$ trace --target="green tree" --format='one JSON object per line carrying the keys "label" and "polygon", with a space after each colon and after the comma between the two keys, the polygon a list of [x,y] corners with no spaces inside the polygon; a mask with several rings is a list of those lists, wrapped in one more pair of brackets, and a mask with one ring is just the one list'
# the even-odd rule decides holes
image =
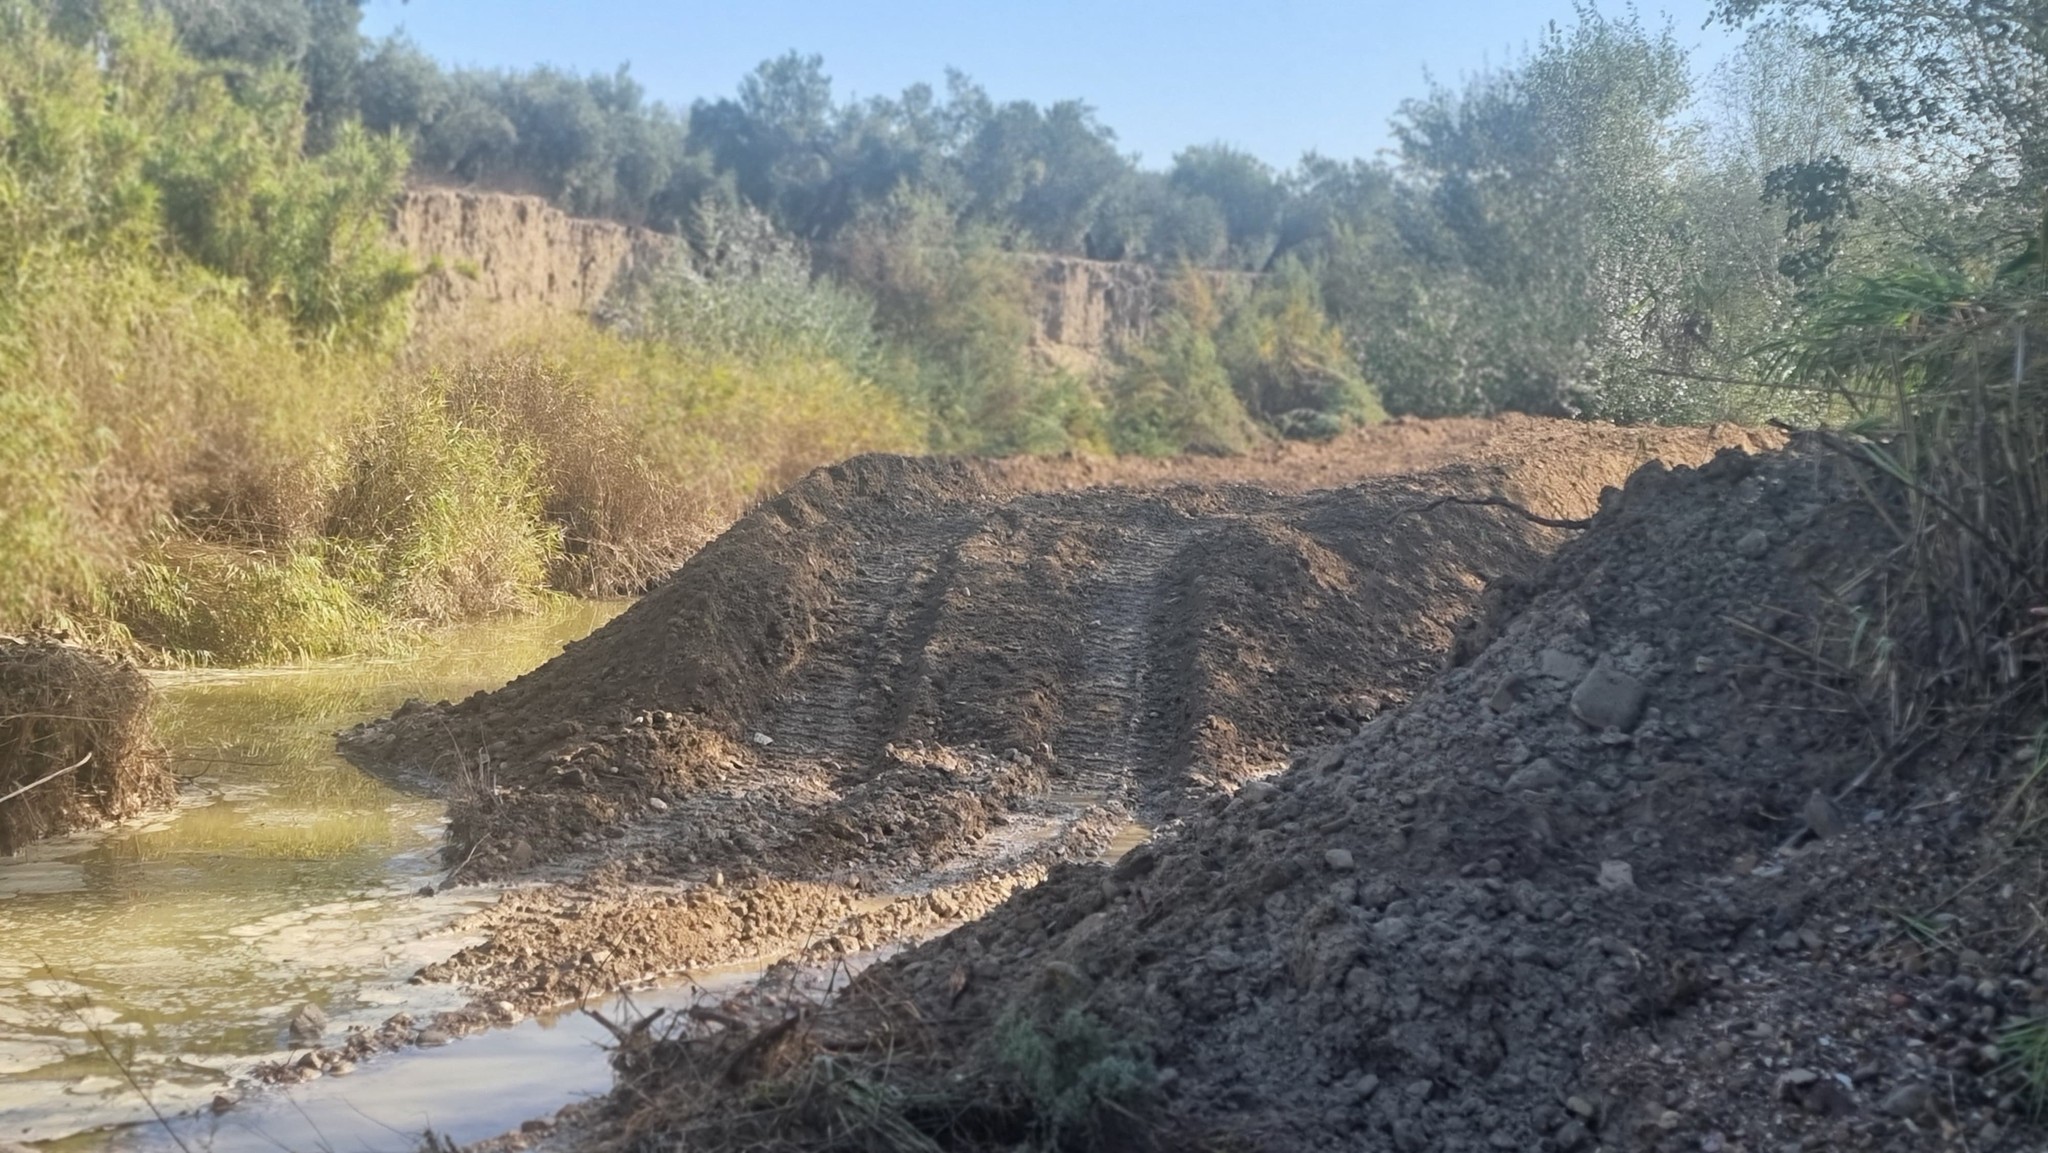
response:
{"label": "green tree", "polygon": [[1674,121],[1689,96],[1685,55],[1671,37],[1586,9],[1570,30],[1554,30],[1521,65],[1405,104],[1395,127],[1401,150],[1389,228],[1351,230],[1349,243],[1371,248],[1331,262],[1332,273],[1356,278],[1330,287],[1340,322],[1361,341],[1367,371],[1398,411],[1430,414],[1508,409],[1548,413],[1659,414],[1671,390],[1643,366],[1697,344],[1703,327],[1688,275],[1681,202],[1671,175],[1690,142]]}
{"label": "green tree", "polygon": [[1797,22],[1821,51],[1841,64],[1862,99],[1874,135],[1917,143],[1919,159],[1964,186],[2038,188],[2048,173],[2048,18],[2038,0],[1930,0],[1909,4],[1891,0],[1719,0],[1715,13],[1728,24],[1741,25],[1777,15]]}
{"label": "green tree", "polygon": [[1168,178],[1172,188],[1186,196],[1206,200],[1216,205],[1225,224],[1226,243],[1224,260],[1233,267],[1262,269],[1275,253],[1287,197],[1285,188],[1271,168],[1250,154],[1220,143],[1185,149],[1176,155]]}

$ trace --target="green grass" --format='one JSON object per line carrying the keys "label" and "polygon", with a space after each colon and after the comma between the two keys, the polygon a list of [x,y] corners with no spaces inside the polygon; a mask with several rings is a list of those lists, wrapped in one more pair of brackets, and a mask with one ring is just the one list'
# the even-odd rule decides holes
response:
{"label": "green grass", "polygon": [[182,664],[274,664],[339,655],[369,648],[375,638],[390,636],[391,620],[364,602],[348,584],[330,574],[320,557],[305,552],[268,556],[182,542],[165,544],[134,564],[109,587],[110,611],[139,640]]}
{"label": "green grass", "polygon": [[1140,1137],[1147,1129],[1144,1119],[1157,1088],[1157,1071],[1148,1058],[1096,1016],[1072,1006],[1044,1024],[1015,1013],[998,1023],[993,1039],[994,1061],[1000,1077],[1012,1084],[1028,1107],[1032,1148],[1050,1150],[1142,1148]]}
{"label": "green grass", "polygon": [[2004,1070],[2019,1077],[2030,1108],[2036,1117],[2048,1110],[2048,1017],[2036,1017],[2008,1027],[2000,1034],[1999,1048],[2005,1055]]}

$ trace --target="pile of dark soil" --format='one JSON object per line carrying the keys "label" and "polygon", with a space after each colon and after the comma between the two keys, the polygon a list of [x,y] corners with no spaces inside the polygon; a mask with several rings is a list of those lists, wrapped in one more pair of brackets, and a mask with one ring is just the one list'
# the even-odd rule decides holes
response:
{"label": "pile of dark soil", "polygon": [[[1340,738],[1427,682],[1487,583],[1533,569],[1563,536],[1501,508],[1436,503],[1443,497],[1505,496],[1551,518],[1591,513],[1601,491],[1653,454],[1701,460],[1718,438],[1694,429],[1646,432],[1523,420],[1501,424],[1494,449],[1478,450],[1480,421],[1455,438],[1429,425],[1406,425],[1400,438],[1471,453],[1484,461],[1300,494],[1230,482],[1019,492],[1015,465],[868,456],[819,472],[741,520],[634,608],[528,677],[456,705],[417,706],[344,735],[344,749],[361,764],[450,782],[453,856],[469,879],[632,855],[664,875],[858,876],[873,883],[919,876],[983,841],[1035,798],[1063,798],[1074,812],[1108,803],[1170,819],[1186,799],[1282,766],[1295,746]],[[1362,475],[1409,459],[1392,451],[1353,465]],[[1233,464],[1248,479],[1260,463]]]}
{"label": "pile of dark soil", "polygon": [[146,678],[132,663],[53,639],[0,637],[0,855],[11,854],[34,839],[128,817],[172,800],[176,787],[150,729],[152,690]]}
{"label": "pile of dark soil", "polygon": [[[1507,499],[1544,518],[1583,518],[1645,458],[1703,461],[1719,443],[1757,443],[1741,431],[1646,430],[1518,420],[1399,425],[1351,443],[1351,458],[1323,445],[1312,473],[1296,474],[1306,452],[1188,465],[1191,484],[1147,462],[974,462],[866,456],[816,473],[743,519],[612,624],[506,688],[459,703],[419,704],[343,735],[343,750],[366,767],[445,784],[450,794],[450,861],[459,880],[516,877],[554,881],[477,915],[463,929],[486,940],[422,975],[475,989],[484,1011],[540,1009],[637,980],[726,962],[871,953],[979,915],[1064,862],[1094,859],[1148,827],[1171,827],[1240,782],[1281,771],[1300,748],[1344,739],[1431,680],[1488,586],[1534,571],[1568,534],[1489,500]],[[1462,455],[1471,459],[1414,476],[1380,473]],[[1347,484],[1319,488],[1348,459]]]}
{"label": "pile of dark soil", "polygon": [[[1594,1150],[2038,1149],[2048,1137],[2030,1118],[2012,1028],[2048,1012],[2048,948],[2041,939],[2039,853],[2015,852],[1996,816],[2043,751],[1927,745],[1874,749],[1860,694],[1827,665],[1837,624],[1873,602],[1893,537],[1835,457],[1802,447],[1761,460],[1730,453],[1699,470],[1649,467],[1539,576],[1497,593],[1468,661],[1346,742],[1206,803],[1180,829],[1108,867],[1069,865],[977,922],[868,972],[835,1004],[622,1053],[623,1084],[586,1143],[669,1149],[689,1134],[743,1135],[753,1148],[992,1147],[1030,1136],[1237,1149]],[[1122,1062],[1110,1119],[1146,1118],[1139,1131],[1077,1129],[1005,1063],[1021,1021],[1040,1038],[1098,1034],[1131,1042]],[[1277,598],[1318,583],[1314,564]]]}

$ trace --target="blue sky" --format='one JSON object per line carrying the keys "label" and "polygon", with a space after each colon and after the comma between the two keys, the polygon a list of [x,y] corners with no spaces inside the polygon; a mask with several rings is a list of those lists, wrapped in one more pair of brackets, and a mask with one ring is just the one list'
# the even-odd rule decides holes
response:
{"label": "blue sky", "polygon": [[[652,97],[683,108],[699,97],[727,95],[757,62],[791,49],[822,54],[841,96],[891,94],[916,81],[939,83],[949,65],[967,71],[998,99],[1085,99],[1148,166],[1164,166],[1179,147],[1221,140],[1285,167],[1311,148],[1339,157],[1370,155],[1391,143],[1386,124],[1402,99],[1424,92],[1429,75],[1445,80],[1516,58],[1552,21],[1571,22],[1573,0],[1265,0],[1255,3],[1046,0],[1028,4],[951,0],[756,0],[743,4],[645,0],[369,0],[363,26],[372,36],[402,29],[432,55],[450,64],[501,67],[546,63],[582,71],[609,71],[624,61]],[[1666,14],[1700,70],[1725,54],[1733,38],[1717,27],[1703,30],[1712,0],[1642,0],[1647,20]]]}

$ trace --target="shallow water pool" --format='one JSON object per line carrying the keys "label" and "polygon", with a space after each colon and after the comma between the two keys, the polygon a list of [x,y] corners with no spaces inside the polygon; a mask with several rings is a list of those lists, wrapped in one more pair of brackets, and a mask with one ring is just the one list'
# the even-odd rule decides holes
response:
{"label": "shallow water pool", "polygon": [[[454,989],[405,984],[412,971],[468,943],[447,929],[461,914],[496,899],[491,889],[465,888],[427,899],[412,894],[440,876],[441,802],[395,788],[348,765],[334,751],[333,732],[396,707],[408,697],[458,698],[530,670],[622,610],[624,602],[576,602],[542,617],[466,628],[439,635],[410,657],[276,669],[161,674],[160,729],[183,785],[179,807],[142,823],[45,842],[0,863],[0,1142],[50,1140],[148,1118],[151,1105],[169,1114],[204,1106],[241,1071],[286,1049],[286,1022],[299,1005],[313,1001],[331,1014],[330,1036],[404,1012],[432,1012],[461,1002]],[[91,1148],[106,1139],[88,1137],[63,1143]]]}

